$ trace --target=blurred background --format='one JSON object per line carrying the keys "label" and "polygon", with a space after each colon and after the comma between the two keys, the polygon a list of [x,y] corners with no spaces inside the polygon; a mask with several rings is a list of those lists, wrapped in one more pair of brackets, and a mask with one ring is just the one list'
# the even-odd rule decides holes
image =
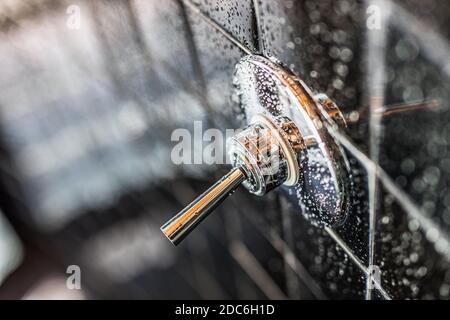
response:
{"label": "blurred background", "polygon": [[[2,0],[0,10],[0,299],[448,299],[450,295],[450,106],[450,31],[446,25],[450,14],[450,3],[434,0],[321,1],[259,0],[127,0],[63,0]],[[230,103],[234,65],[249,51],[274,57],[298,75],[315,91],[324,92],[357,121],[344,130],[351,143],[346,149],[351,163],[352,202],[347,222],[331,233],[311,225],[303,216],[296,196],[284,189],[259,198],[239,189],[179,247],[173,247],[160,232],[159,226],[226,172],[226,165],[175,165],[170,158],[172,147],[171,134],[177,127],[192,130],[194,121],[202,121],[203,128],[239,128],[241,124]],[[410,106],[426,103],[436,106],[379,117],[379,107]],[[70,266],[77,266],[81,272],[81,289],[67,288]],[[380,286],[373,289],[367,273],[374,265],[381,271]],[[363,161],[360,151],[372,162]]]}

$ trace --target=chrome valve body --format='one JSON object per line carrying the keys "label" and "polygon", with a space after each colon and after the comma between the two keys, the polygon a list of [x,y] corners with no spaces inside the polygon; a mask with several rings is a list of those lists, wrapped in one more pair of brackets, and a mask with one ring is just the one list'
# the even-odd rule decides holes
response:
{"label": "chrome valve body", "polygon": [[310,89],[298,78],[274,61],[260,56],[251,55],[244,58],[237,64],[233,80],[235,88],[233,99],[238,107],[238,116],[244,120],[244,129],[227,140],[227,152],[233,168],[230,172],[160,228],[172,243],[177,244],[242,183],[251,193],[261,196],[274,189],[283,185],[288,191],[290,198],[299,203],[305,217],[317,226],[333,226],[341,223],[346,219],[349,193],[346,181],[348,175],[348,165],[345,155],[339,146],[329,135],[323,125],[322,111],[339,125],[346,126],[345,119],[336,104],[324,94],[312,94]]}

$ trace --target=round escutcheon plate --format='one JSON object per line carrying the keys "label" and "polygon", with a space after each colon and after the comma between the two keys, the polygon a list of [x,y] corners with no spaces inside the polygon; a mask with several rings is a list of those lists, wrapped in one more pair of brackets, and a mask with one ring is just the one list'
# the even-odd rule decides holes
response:
{"label": "round escutcheon plate", "polygon": [[349,201],[350,171],[347,159],[344,152],[328,133],[324,125],[324,119],[320,116],[319,107],[332,111],[334,115],[341,114],[335,105],[333,110],[327,109],[322,100],[314,96],[309,88],[296,76],[276,62],[261,56],[251,55],[245,57],[237,64],[233,79],[234,89],[232,100],[236,103],[238,115],[245,124],[249,123],[254,116],[261,113],[268,117],[276,118],[281,116],[285,116],[291,119],[299,129],[303,139],[315,142],[310,144],[306,151],[299,154],[299,181],[294,186],[283,186],[291,201],[300,208],[305,217],[314,224],[320,226],[335,226],[343,223],[347,215]]}

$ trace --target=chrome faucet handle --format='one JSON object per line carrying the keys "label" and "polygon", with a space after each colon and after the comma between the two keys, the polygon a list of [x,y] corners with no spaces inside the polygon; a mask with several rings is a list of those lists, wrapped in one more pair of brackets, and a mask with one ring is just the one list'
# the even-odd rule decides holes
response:
{"label": "chrome faucet handle", "polygon": [[241,184],[246,178],[244,171],[238,167],[233,169],[202,194],[198,197],[185,208],[161,227],[161,230],[164,234],[174,245],[178,245],[201,221],[205,218]]}
{"label": "chrome faucet handle", "polygon": [[302,80],[273,60],[261,56],[251,55],[243,58],[236,66],[233,78],[233,102],[238,104],[247,126],[227,140],[227,153],[233,168],[228,174],[161,227],[162,231],[171,242],[176,245],[184,238],[214,209],[241,184],[251,193],[261,196],[283,185],[289,189],[289,196],[301,206],[303,215],[316,226],[332,226],[342,224],[347,216],[350,194],[350,186],[347,182],[350,170],[349,163],[341,147],[329,133],[323,123],[325,113],[342,127],[346,127],[346,119],[336,104],[324,94],[314,95]]}
{"label": "chrome faucet handle", "polygon": [[[297,183],[300,169],[298,156],[307,146],[298,129],[288,117],[276,117],[272,119],[262,114],[257,114],[252,120],[250,125],[246,127],[243,131],[228,139],[227,144],[228,153],[233,169],[214,185],[161,227],[161,230],[174,245],[178,244],[207,216],[242,183],[249,192],[261,196],[282,184],[293,186]],[[307,139],[309,146],[314,145],[314,140]]]}

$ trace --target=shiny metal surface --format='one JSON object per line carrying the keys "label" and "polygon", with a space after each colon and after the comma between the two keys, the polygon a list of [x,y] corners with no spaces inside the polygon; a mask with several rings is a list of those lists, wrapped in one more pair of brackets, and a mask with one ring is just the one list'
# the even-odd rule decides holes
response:
{"label": "shiny metal surface", "polygon": [[347,123],[345,117],[342,113],[339,108],[333,100],[329,98],[326,94],[322,93],[319,93],[314,95],[314,99],[323,106],[324,109],[328,114],[339,126],[343,128],[347,126]]}
{"label": "shiny metal surface", "polygon": [[258,55],[251,55],[245,57],[237,64],[233,80],[235,88],[233,99],[243,120],[249,122],[256,114],[263,114],[269,118],[288,117],[300,131],[300,135],[308,142],[309,147],[299,160],[302,169],[298,182],[287,188],[287,192],[292,195],[293,200],[302,207],[302,212],[313,224],[322,226],[326,225],[331,226],[340,224],[346,219],[349,195],[349,165],[345,154],[337,143],[328,133],[323,123],[323,119],[319,108],[325,108],[332,119],[338,119],[337,124],[345,126],[345,120],[338,108],[326,95],[314,95],[304,82],[273,59],[269,59]]}
{"label": "shiny metal surface", "polygon": [[346,183],[348,173],[345,155],[324,128],[320,114],[317,110],[319,104],[328,113],[329,117],[342,126],[346,126],[345,119],[336,104],[324,94],[311,95],[311,91],[302,81],[273,61],[260,56],[251,55],[244,58],[237,64],[234,79],[239,106],[244,110],[248,125],[242,131],[227,140],[227,152],[234,170],[168,222],[161,229],[168,239],[176,245],[233,190],[241,183],[252,193],[261,196],[283,184],[294,189],[303,209],[304,215],[308,217],[313,224],[323,226],[332,226],[340,224],[345,220],[348,194]]}
{"label": "shiny metal surface", "polygon": [[277,119],[278,123],[261,114],[252,117],[251,125],[247,126],[243,131],[230,138],[227,144],[228,153],[234,167],[240,166],[246,170],[248,178],[243,184],[251,193],[261,196],[282,184],[293,185],[298,181],[300,168],[299,167],[299,153],[306,148],[302,138],[294,124],[287,118]]}
{"label": "shiny metal surface", "polygon": [[227,141],[227,151],[232,164],[242,174],[232,179],[239,182],[234,187],[228,183],[228,177],[231,173],[162,227],[161,231],[176,245],[206,216],[225,198],[223,191],[229,187],[233,190],[241,183],[252,193],[261,196],[283,184],[294,189],[303,209],[303,213],[313,224],[323,226],[335,226],[345,221],[348,193],[346,182],[348,177],[346,157],[335,141],[329,136],[322,123],[329,119],[322,119],[318,110],[319,106],[328,112],[328,116],[342,126],[346,126],[345,118],[335,103],[324,94],[312,95],[310,89],[298,78],[273,61],[257,55],[250,55],[242,59],[237,65],[233,81],[236,89],[234,97],[245,113],[248,126]]}
{"label": "shiny metal surface", "polygon": [[[242,183],[250,192],[260,196],[284,183],[291,186],[298,182],[300,172],[299,161],[301,154],[307,147],[298,129],[288,117],[279,117],[272,120],[263,114],[254,115],[250,125],[227,141],[228,153],[234,169],[190,204],[182,211],[162,226],[161,230],[172,243],[177,245],[208,215],[229,195]],[[309,144],[315,146],[314,140],[308,139]]]}
{"label": "shiny metal surface", "polygon": [[226,175],[196,199],[184,209],[161,227],[161,230],[164,234],[174,245],[178,245],[201,221],[205,218],[243,182],[245,178],[243,171],[239,168],[234,168]]}

